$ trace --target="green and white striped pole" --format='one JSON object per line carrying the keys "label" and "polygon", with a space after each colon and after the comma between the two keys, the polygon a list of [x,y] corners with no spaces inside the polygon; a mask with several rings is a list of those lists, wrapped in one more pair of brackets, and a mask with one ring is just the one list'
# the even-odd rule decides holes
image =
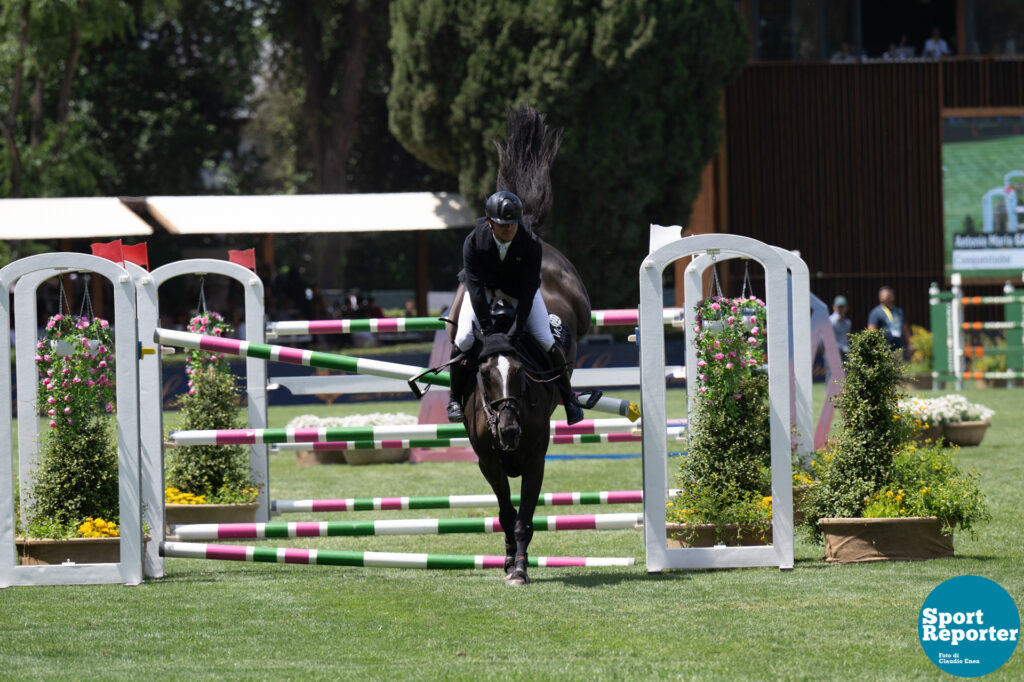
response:
{"label": "green and white striped pole", "polygon": [[[504,532],[497,516],[474,518],[408,519],[355,521],[184,524],[171,526],[170,533],[180,540],[262,539],[308,537],[339,537],[397,535],[489,533]],[[619,513],[552,516],[534,516],[533,523],[534,531],[602,530],[631,529],[642,524],[643,513]]]}
{"label": "green and white striped pole", "polygon": [[[164,541],[159,548],[161,556],[167,557],[255,562],[362,567],[387,568],[462,569],[500,569],[504,567],[505,556],[344,551],[229,545]],[[633,557],[528,557],[529,567],[618,567],[634,565],[635,561]]]}

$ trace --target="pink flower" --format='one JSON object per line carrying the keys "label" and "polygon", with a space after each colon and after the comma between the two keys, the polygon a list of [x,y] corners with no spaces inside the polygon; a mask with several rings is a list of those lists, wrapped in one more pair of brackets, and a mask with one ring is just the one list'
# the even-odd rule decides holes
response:
{"label": "pink flower", "polygon": [[88,387],[91,387],[95,385],[97,383],[93,380],[91,379],[86,382]]}
{"label": "pink flower", "polygon": [[[41,350],[42,348],[43,350],[44,345],[42,342],[38,342],[36,348]],[[38,357],[37,360],[38,362]]]}
{"label": "pink flower", "polygon": [[736,351],[731,351],[728,353],[728,357],[735,359],[737,356],[737,355]]}
{"label": "pink flower", "polygon": [[67,388],[70,384],[70,382],[68,381],[63,381],[61,385],[63,388]]}
{"label": "pink flower", "polygon": [[69,394],[64,396],[64,402],[69,402],[73,401],[73,396]]}
{"label": "pink flower", "polygon": [[55,322],[53,320],[49,320],[46,326],[48,328],[46,329],[51,329],[55,326]]}
{"label": "pink flower", "polygon": [[707,388],[703,386],[702,386],[698,388],[701,393],[705,393],[707,392]]}
{"label": "pink flower", "polygon": [[101,345],[100,345],[98,349],[98,353],[103,354],[108,352],[108,350],[105,346]]}
{"label": "pink flower", "polygon": [[711,309],[716,311],[720,310],[721,306],[717,303],[712,303],[711,308]]}
{"label": "pink flower", "polygon": [[752,315],[749,319],[749,322],[753,324],[757,322],[757,317]]}
{"label": "pink flower", "polygon": [[53,377],[54,375],[54,371],[53,369],[49,369],[46,373],[47,377]]}
{"label": "pink flower", "polygon": [[74,423],[74,420],[68,417],[67,422],[69,425]]}
{"label": "pink flower", "polygon": [[64,316],[61,314],[55,314],[52,319],[55,321],[60,321],[64,319]]}
{"label": "pink flower", "polygon": [[699,379],[706,382],[708,379],[707,375],[703,375],[703,374],[699,376]]}
{"label": "pink flower", "polygon": [[69,407],[65,407],[64,412],[64,414],[70,414],[71,412],[71,408]]}
{"label": "pink flower", "polygon": [[724,359],[724,355],[721,353],[716,353],[714,357],[715,359],[720,361],[720,360]]}
{"label": "pink flower", "polygon": [[214,335],[218,335],[219,336],[222,332],[223,331],[219,328],[214,328],[212,331],[213,336]]}
{"label": "pink flower", "polygon": [[196,392],[194,388],[190,388],[188,392],[189,395],[195,395]]}
{"label": "pink flower", "polygon": [[749,359],[747,362],[748,365],[752,366],[757,364],[757,361],[753,359]]}
{"label": "pink flower", "polygon": [[750,332],[752,334],[750,335],[755,335],[755,336],[759,334],[759,328],[757,327],[753,327]]}
{"label": "pink flower", "polygon": [[43,357],[38,355],[34,357],[34,361],[38,363],[43,361]]}
{"label": "pink flower", "polygon": [[72,380],[73,383],[76,384],[80,384],[82,380],[77,376],[75,376]]}
{"label": "pink flower", "polygon": [[56,410],[52,408],[47,411],[47,413],[50,417],[51,415],[51,417],[56,415]]}
{"label": "pink flower", "polygon": [[726,369],[732,370],[734,367],[733,363],[730,362],[726,364]]}
{"label": "pink flower", "polygon": [[720,341],[716,340],[715,342],[714,340],[713,347],[715,348],[719,348],[721,344]]}
{"label": "pink flower", "polygon": [[105,328],[109,326],[108,322],[105,320],[100,320],[100,324],[101,328]]}
{"label": "pink flower", "polygon": [[47,403],[52,405],[56,403],[56,399],[51,396],[52,397],[47,398]]}
{"label": "pink flower", "polygon": [[114,407],[115,406],[111,403],[113,402],[108,402],[105,407],[106,411],[108,413],[113,411]]}
{"label": "pink flower", "polygon": [[47,354],[43,356],[43,360],[46,362],[49,362],[53,359]]}
{"label": "pink flower", "polygon": [[730,312],[734,313],[738,312],[738,307],[734,305],[730,307]]}
{"label": "pink flower", "polygon": [[56,421],[51,420],[48,425],[52,428],[56,428],[57,426],[57,425]]}
{"label": "pink flower", "polygon": [[749,337],[747,341],[749,343],[747,344],[755,345],[758,343],[757,339],[753,337]]}
{"label": "pink flower", "polygon": [[105,368],[107,365],[106,361],[104,360],[103,360],[99,362],[98,367],[101,368]]}
{"label": "pink flower", "polygon": [[66,375],[70,373],[70,369],[65,367],[65,368],[62,369],[62,375]]}
{"label": "pink flower", "polygon": [[732,397],[737,400],[741,398],[742,398],[742,394],[740,393],[734,393]]}
{"label": "pink flower", "polygon": [[700,368],[702,368],[706,366],[706,362],[702,360],[701,360],[697,362],[697,366]]}
{"label": "pink flower", "polygon": [[727,319],[727,321],[730,325],[734,323],[735,321],[735,317],[733,316],[729,316]]}

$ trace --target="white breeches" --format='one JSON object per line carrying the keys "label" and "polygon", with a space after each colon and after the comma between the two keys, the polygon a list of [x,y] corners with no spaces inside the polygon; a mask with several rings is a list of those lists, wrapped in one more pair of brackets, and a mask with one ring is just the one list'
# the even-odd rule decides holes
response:
{"label": "white breeches", "polygon": [[[525,325],[525,331],[539,341],[544,350],[549,350],[556,342],[551,332],[548,312],[539,288],[534,296],[533,304]],[[455,344],[460,350],[465,351],[470,349],[474,343],[473,326],[478,321],[467,291],[463,298],[457,325]],[[496,295],[515,304],[515,300],[498,291]]]}

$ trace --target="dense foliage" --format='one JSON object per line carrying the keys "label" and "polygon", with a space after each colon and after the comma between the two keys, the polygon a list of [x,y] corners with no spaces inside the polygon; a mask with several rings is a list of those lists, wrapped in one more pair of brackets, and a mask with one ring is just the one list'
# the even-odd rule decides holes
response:
{"label": "dense foliage", "polygon": [[[165,483],[177,493],[188,493],[209,503],[250,502],[255,498],[256,490],[251,484],[247,447],[236,445],[181,446],[170,450],[166,460]],[[245,422],[238,409],[240,392],[237,379],[231,371],[224,355],[189,349],[186,372],[189,377],[187,392],[178,398],[181,411],[180,430],[198,430],[244,428]],[[193,317],[188,328],[190,332],[219,336],[231,333],[231,328],[217,312],[206,312]]]}
{"label": "dense foliage", "polygon": [[694,336],[697,358],[697,388],[689,421],[686,457],[681,458],[677,482],[681,492],[668,504],[667,519],[674,522],[718,524],[720,533],[724,524],[768,519],[771,515],[770,480],[770,412],[768,398],[768,376],[762,371],[766,356],[766,313],[763,301],[755,297],[731,299],[713,295],[696,305]]}
{"label": "dense foliage", "polygon": [[459,190],[478,208],[494,189],[497,162],[492,142],[503,134],[507,107],[525,101],[547,114],[550,126],[565,129],[563,145],[553,168],[554,208],[546,237],[571,257],[586,281],[593,300],[610,307],[636,300],[636,274],[629,268],[607,268],[608,259],[638,262],[646,251],[648,223],[685,224],[699,189],[701,171],[718,148],[720,138],[719,99],[723,87],[739,73],[747,57],[746,28],[732,1],[640,0],[615,3],[578,3],[571,0],[481,3],[464,0],[398,0],[392,3],[391,40],[394,68],[389,104],[391,130],[407,149],[430,166],[459,176]]}
{"label": "dense foliage", "polygon": [[32,495],[34,499],[26,517],[28,534],[37,537],[62,537],[71,535],[88,516],[113,521],[119,519],[117,445],[111,414],[115,408],[115,374],[111,329],[107,322],[99,318],[73,317],[57,314],[47,322],[42,340],[37,345],[36,363],[41,377],[37,405],[47,419],[48,429],[44,437],[38,470],[32,473]]}
{"label": "dense foliage", "polygon": [[899,384],[905,377],[905,369],[901,361],[888,347],[881,333],[876,330],[865,330],[850,336],[850,348],[845,365],[846,375],[842,391],[831,399],[842,415],[842,426],[838,436],[820,457],[820,462],[815,471],[817,481],[806,497],[806,523],[816,537],[820,537],[818,519],[832,517],[861,517],[866,501],[887,485],[892,478],[893,460],[910,434],[911,426],[908,419],[901,418]]}

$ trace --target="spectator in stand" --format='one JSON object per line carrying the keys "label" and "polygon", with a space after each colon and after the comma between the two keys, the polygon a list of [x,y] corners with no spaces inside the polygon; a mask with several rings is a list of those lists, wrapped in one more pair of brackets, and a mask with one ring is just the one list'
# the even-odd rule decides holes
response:
{"label": "spectator in stand", "polygon": [[377,304],[375,297],[371,297],[367,299],[366,308],[367,313],[365,317],[372,318],[381,318],[385,317],[383,309]]}
{"label": "spectator in stand", "polygon": [[933,26],[931,36],[925,43],[922,53],[922,57],[933,59],[940,59],[946,56],[950,56],[951,52],[947,42],[942,38],[940,29]]}
{"label": "spectator in stand", "polygon": [[408,318],[417,317],[417,311],[415,301],[412,299],[408,299],[405,303],[404,312],[404,316]]}
{"label": "spectator in stand", "polygon": [[878,295],[879,305],[872,309],[868,318],[868,329],[881,330],[889,347],[895,351],[899,351],[903,358],[906,354],[907,349],[906,340],[910,337],[905,321],[903,310],[895,305],[895,296],[893,288],[884,284],[879,290]]}
{"label": "spectator in stand", "polygon": [[835,337],[842,359],[845,361],[849,348],[849,336],[852,326],[852,322],[847,315],[848,304],[847,299],[843,296],[839,295],[834,298],[833,305],[833,311],[829,318],[834,331]]}

